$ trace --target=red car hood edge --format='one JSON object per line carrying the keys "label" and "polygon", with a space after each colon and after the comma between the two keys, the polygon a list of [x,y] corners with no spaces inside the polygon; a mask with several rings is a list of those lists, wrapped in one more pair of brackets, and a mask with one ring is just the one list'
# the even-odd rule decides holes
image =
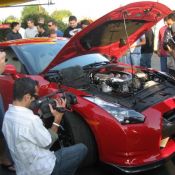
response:
{"label": "red car hood edge", "polygon": [[[129,4],[125,6],[119,8],[105,15],[97,20],[81,31],[73,37],[70,40],[57,55],[53,60],[46,68],[42,73],[45,73],[52,68],[58,64],[74,57],[86,54],[95,53],[99,53],[111,56],[117,59],[121,57],[128,49],[129,44],[130,45],[140,37],[145,31],[149,29],[159,21],[166,16],[172,12],[168,7],[160,3],[156,2],[146,1],[142,1],[144,2],[138,2]],[[136,20],[143,21],[144,19],[145,23],[142,26],[127,38],[127,44],[121,47],[119,47],[119,41],[111,43],[108,45],[97,47],[93,47],[89,49],[85,49],[82,45],[80,41],[86,34],[92,31],[102,24],[107,21],[118,20],[123,20],[123,14],[127,12],[128,15],[129,14],[126,18],[126,20]]]}

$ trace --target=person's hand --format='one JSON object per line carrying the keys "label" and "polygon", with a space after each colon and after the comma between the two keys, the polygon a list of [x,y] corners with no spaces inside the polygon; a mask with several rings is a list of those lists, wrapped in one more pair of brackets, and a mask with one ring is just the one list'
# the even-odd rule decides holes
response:
{"label": "person's hand", "polygon": [[154,53],[158,55],[160,58],[160,50],[158,49],[159,50],[155,50]]}
{"label": "person's hand", "polygon": [[130,46],[130,50],[131,49],[138,47],[134,44]]}
{"label": "person's hand", "polygon": [[0,52],[0,74],[4,72],[5,67],[5,63],[6,53],[4,52]]}
{"label": "person's hand", "polygon": [[[64,113],[61,113],[54,109],[53,108],[51,104],[49,104],[50,110],[52,114],[54,117],[54,122],[59,124],[61,121],[62,117]],[[65,108],[66,106],[66,100],[65,100],[61,98],[57,99],[55,99],[56,105],[56,107],[61,107]]]}
{"label": "person's hand", "polygon": [[171,47],[168,45],[167,44],[167,48],[169,52],[172,52],[173,51]]}

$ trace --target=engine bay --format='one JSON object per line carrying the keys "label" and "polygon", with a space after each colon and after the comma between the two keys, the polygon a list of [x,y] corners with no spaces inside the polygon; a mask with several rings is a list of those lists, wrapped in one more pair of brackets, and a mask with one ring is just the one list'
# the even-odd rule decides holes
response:
{"label": "engine bay", "polygon": [[75,66],[63,69],[59,71],[55,72],[51,72],[45,76],[48,80],[52,82],[54,81],[67,86],[75,88],[78,90],[84,91],[90,94],[95,95],[107,101],[114,103],[118,103],[128,108],[132,108],[138,111],[142,111],[148,107],[161,101],[171,97],[175,95],[175,79],[171,76],[164,73],[149,69],[134,68],[133,72],[130,67],[126,67],[118,66],[115,64],[109,64],[105,66],[101,66],[97,68],[85,69],[79,66]]}
{"label": "engine bay", "polygon": [[143,90],[144,89],[152,87],[158,84],[163,82],[165,80],[153,73],[147,72],[148,73],[141,71],[137,72],[134,74],[128,72],[118,71],[111,71],[113,72],[109,72],[99,73],[100,72],[94,73],[90,73],[89,77],[91,81],[91,85],[92,84],[100,91],[106,93],[110,93],[112,92],[122,96],[123,95],[136,93]]}

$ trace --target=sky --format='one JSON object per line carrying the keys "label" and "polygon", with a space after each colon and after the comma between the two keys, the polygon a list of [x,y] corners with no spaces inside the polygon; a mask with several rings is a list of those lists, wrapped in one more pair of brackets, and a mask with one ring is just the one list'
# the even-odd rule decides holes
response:
{"label": "sky", "polygon": [[[111,11],[119,7],[132,2],[139,1],[143,1],[141,0],[61,0],[52,0],[52,2],[55,2],[55,5],[45,5],[44,8],[50,13],[54,11],[55,10],[60,10],[64,9],[69,10],[71,11],[73,15],[77,16],[78,19],[82,19],[86,17],[93,19],[97,19],[102,16]],[[4,20],[7,17],[11,15],[16,16],[14,17],[20,18],[22,9],[24,8],[20,7],[14,7],[12,8],[2,8],[1,11],[0,20]],[[165,4],[171,8],[171,9],[175,9],[175,0],[157,0],[160,2]],[[45,0],[37,0],[36,3],[46,3],[49,1]],[[151,0],[154,1],[158,1],[156,0]]]}

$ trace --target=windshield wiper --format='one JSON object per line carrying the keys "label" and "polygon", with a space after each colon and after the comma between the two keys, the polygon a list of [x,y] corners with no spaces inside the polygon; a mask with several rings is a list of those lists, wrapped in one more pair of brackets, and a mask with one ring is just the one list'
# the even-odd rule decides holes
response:
{"label": "windshield wiper", "polygon": [[83,68],[84,70],[92,68],[97,67],[104,65],[106,65],[111,62],[107,61],[103,61],[101,62],[96,62],[89,64],[85,66],[83,66]]}

